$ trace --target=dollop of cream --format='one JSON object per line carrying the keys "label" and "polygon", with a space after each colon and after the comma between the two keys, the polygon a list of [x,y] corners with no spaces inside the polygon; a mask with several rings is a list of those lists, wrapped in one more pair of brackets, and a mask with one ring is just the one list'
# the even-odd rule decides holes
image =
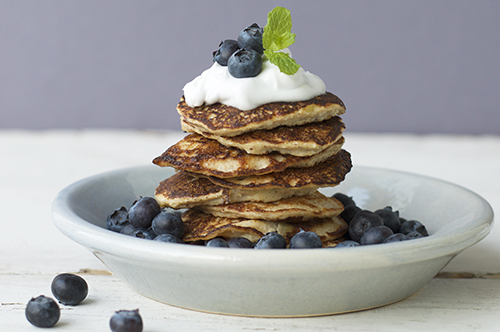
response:
{"label": "dollop of cream", "polygon": [[260,74],[254,77],[246,78],[234,78],[229,72],[227,66],[222,66],[215,62],[212,66],[190,82],[185,85],[183,89],[185,100],[188,106],[195,107],[220,103],[243,110],[250,110],[262,105],[272,102],[289,102],[304,101],[325,93],[326,89],[325,84],[319,77],[301,68],[293,75],[288,75],[281,72],[278,67],[266,60]]}

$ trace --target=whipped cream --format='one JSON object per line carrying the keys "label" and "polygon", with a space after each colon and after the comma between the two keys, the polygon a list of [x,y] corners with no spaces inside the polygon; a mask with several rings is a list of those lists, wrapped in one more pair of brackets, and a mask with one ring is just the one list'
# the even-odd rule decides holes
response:
{"label": "whipped cream", "polygon": [[229,72],[227,66],[222,66],[215,62],[211,67],[183,87],[185,100],[188,106],[193,107],[215,104],[217,102],[243,110],[250,110],[270,102],[289,102],[304,101],[325,93],[326,89],[324,82],[317,76],[301,68],[293,75],[282,74],[278,67],[266,60],[260,74],[254,77],[246,78],[234,78]]}

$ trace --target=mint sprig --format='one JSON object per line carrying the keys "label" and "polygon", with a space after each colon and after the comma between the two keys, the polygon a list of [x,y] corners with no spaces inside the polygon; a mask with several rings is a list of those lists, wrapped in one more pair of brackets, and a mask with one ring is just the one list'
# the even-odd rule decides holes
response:
{"label": "mint sprig", "polygon": [[291,33],[292,23],[290,11],[283,7],[276,7],[268,13],[268,18],[267,23],[264,29],[262,38],[264,50],[264,54],[269,60],[272,63],[279,67],[280,71],[288,75],[292,75],[296,73],[300,67],[288,54],[280,51],[292,45],[295,41],[295,34]]}

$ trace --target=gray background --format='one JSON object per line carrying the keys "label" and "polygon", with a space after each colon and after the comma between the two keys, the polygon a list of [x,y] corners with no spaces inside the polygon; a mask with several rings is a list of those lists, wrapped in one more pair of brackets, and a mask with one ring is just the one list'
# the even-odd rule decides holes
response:
{"label": "gray background", "polygon": [[221,40],[236,37],[241,29],[254,22],[265,26],[268,11],[279,4],[291,10],[296,43],[291,48],[294,57],[305,69],[321,76],[330,91],[340,96],[347,106],[347,114],[343,117],[349,131],[435,133],[500,134],[500,1],[259,1],[0,1],[0,128],[48,129],[53,128],[96,128],[181,129],[175,107],[182,94],[182,86],[211,65],[211,56]]}

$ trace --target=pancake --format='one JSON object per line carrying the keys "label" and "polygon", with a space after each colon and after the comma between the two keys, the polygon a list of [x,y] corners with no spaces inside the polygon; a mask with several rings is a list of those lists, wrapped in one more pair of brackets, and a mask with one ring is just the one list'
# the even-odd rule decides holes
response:
{"label": "pancake", "polygon": [[253,242],[257,241],[264,235],[269,232],[276,232],[284,236],[287,242],[297,233],[302,230],[315,232],[324,243],[328,243],[343,236],[347,231],[348,225],[339,217],[324,218],[309,222],[293,223],[267,221],[238,218],[231,218],[217,217],[200,212],[193,209],[191,209],[182,214],[182,219],[185,225],[185,234],[183,238],[184,242],[193,242],[201,240],[209,240],[218,237],[222,237],[228,239],[241,236],[246,238]]}
{"label": "pancake", "polygon": [[317,191],[312,194],[304,196],[288,198],[272,202],[247,202],[209,206],[200,206],[196,208],[204,213],[213,215],[217,217],[255,219],[270,221],[284,221],[290,223],[308,221],[319,218],[325,218],[337,216],[343,211],[343,206],[341,202],[332,197],[327,197]]}
{"label": "pancake", "polygon": [[197,133],[206,137],[217,141],[224,146],[233,147],[243,150],[250,154],[264,154],[272,152],[276,152],[298,156],[311,156],[316,154],[329,147],[339,140],[345,128],[345,126],[340,117],[335,116],[327,120],[298,126],[282,126],[269,130],[259,130],[232,137],[220,136],[200,131],[198,128],[193,127],[187,123],[183,123],[183,127],[185,131]]}
{"label": "pancake", "polygon": [[[192,108],[187,105],[183,96],[176,109],[181,116],[181,126],[185,123],[201,132],[207,133],[220,136],[236,136],[248,132],[271,129],[281,126],[294,126],[314,122],[322,121],[337,115],[345,114],[345,106],[341,99],[331,93],[328,92],[306,101],[294,102],[281,102],[269,103],[258,107],[252,110],[244,111],[237,108],[225,105],[219,103]],[[186,132],[189,128],[182,127]]]}
{"label": "pancake", "polygon": [[267,174],[273,172],[280,172],[289,167],[310,167],[325,160],[339,151],[344,143],[344,138],[342,137],[333,145],[317,154],[312,156],[302,157],[289,155],[285,155],[275,152],[263,155],[251,155],[237,148],[226,147],[214,140],[209,139],[198,134],[190,134],[174,145],[169,148],[160,156],[154,159],[153,163],[159,166],[165,167],[169,166],[178,169],[209,176],[214,176],[222,178],[227,178],[243,176]]}
{"label": "pancake", "polygon": [[346,175],[350,172],[352,165],[349,152],[342,150],[326,160],[312,167],[304,168],[288,168],[283,171],[257,176],[252,176],[228,178],[223,179],[211,176],[209,178],[212,182],[222,187],[229,188],[252,189],[292,188],[321,187],[332,187],[337,185],[344,180]]}
{"label": "pancake", "polygon": [[300,196],[312,194],[319,187],[310,187],[293,189],[293,188],[252,189],[226,188],[217,185],[206,178],[194,177],[183,171],[179,171],[159,184],[155,191],[155,197],[162,208],[169,207],[176,209],[183,209],[201,205],[216,205],[243,202],[270,202],[294,196]]}
{"label": "pancake", "polygon": [[347,240],[346,239],[345,237],[340,237],[340,238],[329,240],[323,242],[323,247],[334,247],[338,245],[340,243]]}

